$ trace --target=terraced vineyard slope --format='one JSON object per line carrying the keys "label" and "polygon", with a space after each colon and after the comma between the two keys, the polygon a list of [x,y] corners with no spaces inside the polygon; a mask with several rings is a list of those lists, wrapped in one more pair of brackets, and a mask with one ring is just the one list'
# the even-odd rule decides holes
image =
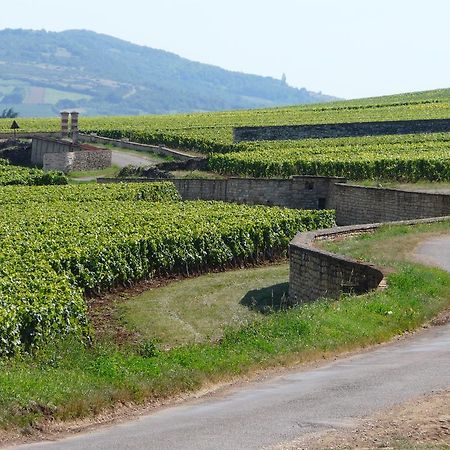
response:
{"label": "terraced vineyard slope", "polygon": [[[420,179],[437,180],[450,180],[450,133],[406,135],[293,141],[261,142],[241,144],[232,144],[232,128],[238,126],[284,125],[382,121],[422,119],[450,119],[450,88],[435,91],[316,105],[215,113],[164,116],[85,118],[81,120],[81,128],[86,132],[94,132],[103,136],[120,139],[124,138],[147,144],[161,144],[184,149],[194,149],[209,155],[209,166],[211,170],[227,175],[236,175],[272,177],[286,177],[294,174],[343,176],[354,179],[380,178],[409,181]],[[24,131],[58,131],[59,120],[21,119],[20,124]],[[10,125],[9,121],[0,121],[0,130],[6,131]]]}

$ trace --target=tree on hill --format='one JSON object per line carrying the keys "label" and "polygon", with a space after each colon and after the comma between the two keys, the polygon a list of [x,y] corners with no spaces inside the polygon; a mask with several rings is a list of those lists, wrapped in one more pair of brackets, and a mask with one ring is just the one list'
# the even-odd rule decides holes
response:
{"label": "tree on hill", "polygon": [[0,118],[14,118],[18,117],[19,113],[13,110],[15,109],[11,108],[5,108],[2,112],[0,116]]}

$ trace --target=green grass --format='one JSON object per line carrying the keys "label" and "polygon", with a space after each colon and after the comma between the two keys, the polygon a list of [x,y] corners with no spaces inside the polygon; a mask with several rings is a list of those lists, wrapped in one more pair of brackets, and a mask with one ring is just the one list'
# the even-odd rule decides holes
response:
{"label": "green grass", "polygon": [[211,340],[215,341],[223,335],[224,328],[242,326],[259,319],[261,315],[279,309],[288,292],[289,264],[271,266],[245,270],[237,270],[206,275],[201,277],[174,282],[165,287],[151,289],[121,304],[119,316],[129,330],[139,334],[143,340],[157,340],[163,346],[172,347],[178,345]]}
{"label": "green grass", "polygon": [[93,96],[89,95],[83,94],[67,91],[57,90],[50,88],[45,88],[45,103],[56,105],[57,102],[61,100],[70,100],[74,101],[83,100],[91,100]]}
{"label": "green grass", "polygon": [[[258,285],[271,292],[270,283],[278,285],[287,277],[284,265],[253,270],[210,275],[176,283],[161,290],[130,301],[122,311],[142,334],[140,345],[117,346],[112,342],[100,341],[88,349],[73,341],[56,342],[32,356],[23,355],[0,361],[0,424],[5,427],[29,427],[45,420],[73,419],[98,413],[109,406],[125,402],[144,402],[196,390],[207,384],[236,378],[260,369],[316,359],[325,355],[363,347],[388,340],[394,336],[416,328],[450,305],[450,274],[407,261],[409,253],[420,240],[450,231],[450,222],[412,227],[385,227],[374,233],[325,244],[328,248],[381,264],[387,264],[394,270],[388,277],[388,289],[357,297],[346,296],[337,301],[321,301],[264,315],[259,314],[259,319],[239,326],[230,319],[225,324],[222,337],[218,341],[210,342],[205,338],[210,334],[211,324],[201,325],[202,316],[215,318],[218,324],[227,302],[233,307],[244,298],[250,299],[246,304],[267,304],[268,297],[252,292]],[[152,318],[152,308],[162,320],[165,307],[169,318],[174,311],[181,311],[185,319],[193,322],[203,336],[203,342],[183,345],[164,350],[157,340],[163,341],[165,330],[145,330],[147,320],[158,323],[159,319]],[[256,275],[266,271],[274,278],[261,279]],[[186,343],[195,339],[195,334],[184,333]],[[218,298],[222,306],[216,310],[211,307]],[[236,296],[228,277],[236,282]],[[233,292],[234,300],[226,298],[228,292]],[[187,311],[190,302],[194,305],[192,311]],[[212,302],[204,308],[202,302]],[[167,323],[167,329],[176,325]],[[175,305],[180,300],[184,305]]]}
{"label": "green grass", "polygon": [[450,222],[446,221],[429,224],[417,225],[413,227],[409,226],[395,226],[387,225],[382,227],[372,234],[362,234],[356,237],[340,239],[332,241],[320,241],[316,244],[329,251],[342,254],[348,255],[360,260],[369,260],[373,263],[383,266],[397,265],[400,262],[406,262],[411,260],[413,250],[422,240],[436,236],[450,233]]}
{"label": "green grass", "polygon": [[104,169],[84,171],[75,171],[69,172],[67,176],[68,176],[70,180],[74,181],[78,178],[91,177],[113,177],[117,176],[120,170],[119,166],[114,165]]}
{"label": "green grass", "polygon": [[140,351],[120,351],[111,346],[102,346],[86,350],[78,344],[69,342],[47,349],[46,353],[34,357],[3,361],[0,373],[0,422],[5,426],[15,424],[25,426],[46,418],[71,419],[97,413],[102,409],[118,402],[142,402],[149,399],[161,398],[188,391],[199,389],[202,385],[246,374],[256,369],[298,361],[314,359],[330,352],[343,351],[384,341],[404,331],[413,329],[448,305],[450,296],[450,276],[438,270],[407,266],[403,266],[399,273],[390,276],[390,290],[355,298],[345,298],[340,301],[323,301],[268,316],[262,321],[226,333],[220,342],[182,346],[166,352],[159,351],[151,341],[146,345],[141,345]]}
{"label": "green grass", "polygon": [[[380,253],[380,241],[388,249],[400,240],[405,255],[415,244],[416,240],[432,235],[450,231],[449,222],[412,228],[389,227],[372,234],[346,240],[333,245],[348,253],[378,262],[388,263],[396,271],[389,275],[388,289],[357,297],[344,297],[338,301],[321,301],[284,311],[275,312],[238,328],[226,328],[220,341],[181,345],[164,352],[156,343],[152,333],[136,347],[118,348],[112,343],[100,343],[87,349],[75,342],[54,343],[39,354],[2,360],[0,364],[0,423],[5,427],[17,426],[25,427],[47,419],[72,419],[94,414],[119,402],[144,402],[198,389],[206,384],[232,379],[262,368],[316,359],[326,355],[362,347],[385,341],[408,330],[413,330],[450,305],[450,273],[403,261],[403,256],[397,258],[394,249],[386,255]],[[204,277],[189,281],[193,285],[185,292],[191,296],[196,282],[204,284]],[[140,304],[136,299],[134,317],[142,309]],[[205,314],[209,310],[199,308],[199,314]]]}

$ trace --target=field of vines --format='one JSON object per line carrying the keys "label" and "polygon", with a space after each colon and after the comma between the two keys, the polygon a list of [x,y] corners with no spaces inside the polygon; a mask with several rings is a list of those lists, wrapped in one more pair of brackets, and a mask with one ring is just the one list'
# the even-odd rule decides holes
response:
{"label": "field of vines", "polygon": [[[245,175],[273,177],[297,174],[340,175],[354,179],[371,178],[401,179],[407,181],[413,181],[419,178],[431,180],[449,180],[450,149],[449,144],[450,134],[406,136],[389,136],[373,138],[350,138],[309,140],[293,142],[263,142],[252,144],[232,144],[232,128],[238,126],[261,126],[423,119],[435,119],[450,118],[450,88],[433,91],[323,104],[215,113],[203,113],[160,116],[80,118],[81,131],[118,139],[124,138],[146,144],[163,144],[170,147],[201,152],[209,155],[211,169],[227,175]],[[59,131],[59,119],[18,119],[22,131]],[[0,120],[0,132],[9,130],[10,120]]]}
{"label": "field of vines", "polygon": [[288,243],[297,231],[332,226],[335,214],[330,211],[304,211],[199,201],[195,202],[181,202],[173,184],[165,182],[152,184],[92,186],[0,187],[0,344],[0,354],[16,353],[29,348],[38,348],[50,339],[67,334],[88,337],[89,329],[86,313],[86,295],[139,280],[167,274],[189,274],[220,268],[239,266],[277,257],[286,253]]}
{"label": "field of vines", "polygon": [[249,144],[238,152],[219,154],[212,154],[209,158],[209,168],[217,173],[257,177],[286,177],[299,174],[306,175],[341,176],[351,180],[381,179],[414,182],[419,180],[438,181],[450,181],[450,133],[437,134],[336,139],[328,139],[322,140],[261,142]]}

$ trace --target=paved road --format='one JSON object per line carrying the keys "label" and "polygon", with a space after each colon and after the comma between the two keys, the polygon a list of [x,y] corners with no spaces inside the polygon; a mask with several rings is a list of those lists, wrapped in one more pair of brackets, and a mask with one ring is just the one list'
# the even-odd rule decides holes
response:
{"label": "paved road", "polygon": [[450,272],[450,236],[442,236],[435,238],[431,239],[419,245],[416,249],[415,253],[417,258],[428,264],[439,267],[445,270]]}
{"label": "paved road", "polygon": [[129,165],[136,166],[144,166],[155,165],[162,160],[155,158],[151,158],[151,156],[147,156],[144,154],[141,156],[123,152],[116,150],[112,150],[112,164],[122,168]]}
{"label": "paved road", "polygon": [[[44,443],[18,447],[32,449],[44,448],[53,449],[187,449],[258,449],[294,439],[303,434],[351,425],[354,420],[413,397],[450,386],[450,325],[429,329],[410,338],[380,347],[376,350],[339,360],[315,369],[289,373],[263,382],[253,383],[234,389],[223,395],[190,402],[179,406],[169,408],[124,424],[104,428],[92,433],[84,434],[54,443]],[[450,236],[423,246],[417,251],[424,257],[433,258],[435,263],[447,268],[450,261]]]}

